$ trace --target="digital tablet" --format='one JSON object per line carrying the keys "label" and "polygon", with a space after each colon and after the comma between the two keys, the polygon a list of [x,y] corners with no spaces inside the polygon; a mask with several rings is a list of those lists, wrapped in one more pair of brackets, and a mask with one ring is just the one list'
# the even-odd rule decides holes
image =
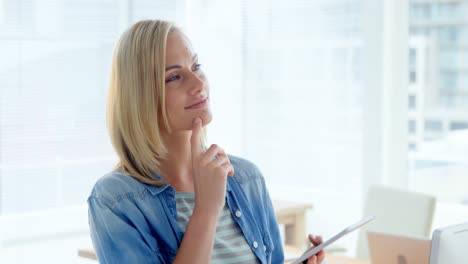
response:
{"label": "digital tablet", "polygon": [[376,217],[372,216],[368,216],[360,221],[346,228],[342,231],[326,241],[319,245],[313,248],[306,252],[293,262],[290,264],[299,264],[310,257],[318,253],[318,252],[334,242],[343,236],[357,229],[371,221]]}

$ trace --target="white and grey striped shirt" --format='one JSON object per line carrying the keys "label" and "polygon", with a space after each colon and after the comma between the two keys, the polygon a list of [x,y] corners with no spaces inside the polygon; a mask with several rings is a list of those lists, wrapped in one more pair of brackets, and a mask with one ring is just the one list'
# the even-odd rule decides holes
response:
{"label": "white and grey striped shirt", "polygon": [[[231,215],[227,202],[220,214],[217,225],[213,251],[211,261],[211,263],[258,263],[257,258],[249,246],[240,228]],[[180,227],[185,231],[188,223],[193,212],[194,204],[194,193],[177,192],[176,195],[177,221]]]}

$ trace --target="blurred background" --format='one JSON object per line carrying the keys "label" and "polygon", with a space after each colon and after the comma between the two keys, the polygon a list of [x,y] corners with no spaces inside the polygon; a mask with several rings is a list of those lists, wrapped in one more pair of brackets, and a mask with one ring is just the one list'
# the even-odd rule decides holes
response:
{"label": "blurred background", "polygon": [[[176,22],[191,39],[210,82],[214,120],[209,126],[209,142],[221,145],[229,153],[250,159],[261,168],[273,199],[312,203],[314,209],[307,211],[307,231],[327,237],[361,217],[368,187],[377,184],[433,195],[438,199],[432,228],[468,220],[468,0],[237,0],[2,0],[0,4],[0,262],[8,263],[94,263],[77,256],[77,248],[90,246],[86,200],[95,181],[110,170],[117,160],[109,140],[105,124],[105,105],[112,52],[119,35],[134,22],[143,19],[167,19]],[[357,234],[339,241],[341,246],[353,251]]]}

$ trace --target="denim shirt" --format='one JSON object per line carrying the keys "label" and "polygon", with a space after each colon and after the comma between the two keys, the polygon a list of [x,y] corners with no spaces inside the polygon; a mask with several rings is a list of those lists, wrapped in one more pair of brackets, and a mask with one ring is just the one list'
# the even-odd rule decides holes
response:
{"label": "denim shirt", "polygon": [[[177,222],[177,216],[175,196],[175,190],[169,183],[159,187],[145,184],[127,175],[115,171],[104,176],[97,181],[88,199],[89,209],[89,222],[93,244],[100,263],[173,263],[184,234]],[[284,263],[282,244],[278,227],[271,201],[262,175],[256,165],[251,162],[241,158],[229,155],[229,159],[235,170],[235,175],[227,179],[226,201],[230,209],[233,219],[237,222],[253,252],[257,257],[259,263]],[[154,178],[161,179],[156,173]]]}

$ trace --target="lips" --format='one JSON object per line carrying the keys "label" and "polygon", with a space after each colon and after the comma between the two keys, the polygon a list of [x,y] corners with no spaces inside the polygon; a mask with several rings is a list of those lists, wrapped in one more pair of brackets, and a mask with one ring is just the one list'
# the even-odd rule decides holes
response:
{"label": "lips", "polygon": [[190,105],[184,108],[186,109],[195,107],[202,104],[206,102],[208,98],[204,98],[204,99],[199,100]]}

